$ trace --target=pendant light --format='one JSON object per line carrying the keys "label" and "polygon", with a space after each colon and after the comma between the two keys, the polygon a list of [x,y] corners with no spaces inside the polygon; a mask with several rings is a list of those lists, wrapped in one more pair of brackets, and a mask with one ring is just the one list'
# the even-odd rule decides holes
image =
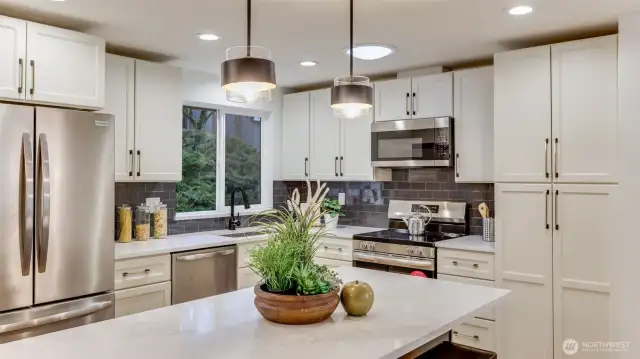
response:
{"label": "pendant light", "polygon": [[353,43],[354,27],[353,0],[350,0],[350,49],[349,53],[350,59],[350,72],[348,76],[341,76],[335,78],[331,93],[331,106],[334,110],[334,117],[341,118],[353,119],[367,115],[373,106],[373,87],[368,77],[362,76],[353,76]]}
{"label": "pendant light", "polygon": [[271,101],[271,90],[276,89],[275,70],[275,65],[271,58],[271,53],[268,49],[257,46],[251,46],[251,0],[247,0],[247,45],[232,47],[226,50],[226,61],[222,63],[221,80],[222,86],[226,93],[227,100],[231,102],[242,103],[249,103],[261,100],[267,101]]}

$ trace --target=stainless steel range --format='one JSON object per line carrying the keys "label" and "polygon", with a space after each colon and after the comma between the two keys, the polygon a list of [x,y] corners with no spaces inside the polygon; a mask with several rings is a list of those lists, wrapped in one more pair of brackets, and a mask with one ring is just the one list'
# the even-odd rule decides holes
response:
{"label": "stainless steel range", "polygon": [[[430,278],[436,278],[436,253],[435,242],[448,239],[464,236],[466,231],[466,223],[465,218],[466,202],[409,201],[391,200],[389,206],[388,214],[389,220],[389,229],[368,233],[354,235],[353,265],[357,267],[409,274],[418,270]],[[427,221],[431,218],[423,235],[413,235],[409,233],[405,220],[413,215],[423,215]]]}

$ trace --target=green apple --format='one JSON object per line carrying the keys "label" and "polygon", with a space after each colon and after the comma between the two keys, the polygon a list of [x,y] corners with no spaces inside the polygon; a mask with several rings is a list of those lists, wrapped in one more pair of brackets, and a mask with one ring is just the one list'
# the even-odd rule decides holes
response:
{"label": "green apple", "polygon": [[367,314],[373,306],[374,300],[374,293],[370,285],[365,282],[356,280],[345,284],[342,289],[340,296],[342,305],[347,313],[352,316],[363,316]]}

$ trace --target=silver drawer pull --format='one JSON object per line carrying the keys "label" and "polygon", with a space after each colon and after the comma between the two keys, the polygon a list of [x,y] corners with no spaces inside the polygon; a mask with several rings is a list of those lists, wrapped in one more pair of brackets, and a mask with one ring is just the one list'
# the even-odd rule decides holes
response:
{"label": "silver drawer pull", "polygon": [[452,264],[457,266],[459,263],[456,261],[451,262],[454,263]]}
{"label": "silver drawer pull", "polygon": [[473,266],[473,267],[477,269],[478,267],[479,269],[479,264],[474,263]]}
{"label": "silver drawer pull", "polygon": [[130,274],[147,274],[151,272],[151,270],[149,269],[145,269],[144,271],[138,272],[130,272],[132,273],[127,272],[123,272],[122,275],[123,277],[127,277]]}
{"label": "silver drawer pull", "polygon": [[176,257],[177,262],[178,261],[191,261],[211,258],[217,256],[221,256],[230,255],[235,253],[235,250],[231,249],[227,249],[229,250],[224,250],[206,253],[182,256],[180,257]]}
{"label": "silver drawer pull", "polygon": [[453,331],[453,334],[457,336],[469,338],[474,340],[477,341],[480,339],[478,335],[473,335],[460,334],[459,332],[455,331]]}
{"label": "silver drawer pull", "polygon": [[335,250],[342,253],[343,249],[339,247],[337,248],[330,247],[328,246],[324,246],[324,248],[326,251],[331,250]]}
{"label": "silver drawer pull", "polygon": [[110,307],[114,304],[111,300],[105,302],[93,303],[83,308],[34,319],[4,325],[0,325],[0,334],[32,328],[37,326],[41,326],[84,316],[87,316]]}

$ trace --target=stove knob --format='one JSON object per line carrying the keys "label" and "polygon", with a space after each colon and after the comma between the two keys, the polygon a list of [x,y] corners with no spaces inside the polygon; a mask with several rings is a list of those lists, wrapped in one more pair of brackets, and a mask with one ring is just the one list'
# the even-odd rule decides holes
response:
{"label": "stove knob", "polygon": [[368,243],[364,242],[361,242],[360,245],[360,249],[365,250],[369,249],[368,248]]}
{"label": "stove knob", "polygon": [[423,250],[420,248],[415,248],[414,250],[414,254],[417,255],[422,256],[423,254]]}
{"label": "stove knob", "polygon": [[406,250],[407,254],[412,254],[413,252],[413,248],[411,247],[407,247]]}
{"label": "stove knob", "polygon": [[373,250],[371,251],[375,250],[375,243],[371,242],[370,244],[369,242],[369,250]]}

